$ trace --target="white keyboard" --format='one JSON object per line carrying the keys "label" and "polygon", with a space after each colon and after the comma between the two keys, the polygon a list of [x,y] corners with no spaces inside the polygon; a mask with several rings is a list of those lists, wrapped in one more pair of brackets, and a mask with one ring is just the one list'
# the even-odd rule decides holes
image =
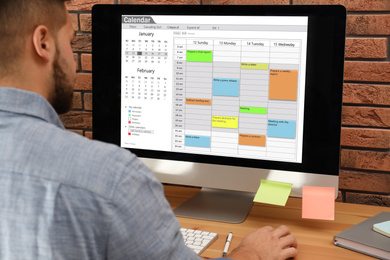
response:
{"label": "white keyboard", "polygon": [[199,255],[200,254],[210,245],[217,239],[218,235],[217,233],[208,232],[199,230],[182,228],[180,230],[183,236],[186,245],[192,249],[195,253]]}

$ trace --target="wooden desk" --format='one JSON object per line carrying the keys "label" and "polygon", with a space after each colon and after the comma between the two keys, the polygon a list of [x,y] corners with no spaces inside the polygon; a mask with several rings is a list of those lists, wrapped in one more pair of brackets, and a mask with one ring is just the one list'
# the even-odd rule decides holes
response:
{"label": "wooden desk", "polygon": [[[298,241],[298,247],[299,255],[294,259],[301,260],[306,259],[310,260],[333,259],[348,259],[352,260],[361,259],[374,259],[374,258],[333,245],[333,236],[346,229],[358,223],[383,211],[390,212],[390,207],[382,207],[342,203],[336,203],[335,212],[335,221],[316,220],[304,219],[301,218],[301,206],[302,202],[300,198],[289,198],[285,207],[276,206],[265,204],[255,203],[245,221],[239,224],[233,224],[178,217],[179,221],[184,228],[188,228],[204,230],[218,233],[219,237],[210,247],[200,255],[205,259],[221,257],[226,237],[230,231],[234,233],[230,249],[236,248],[244,236],[260,227],[267,225],[277,227],[283,224],[288,226],[296,237]],[[200,189],[174,186],[165,186],[165,194],[173,209],[197,193]]]}

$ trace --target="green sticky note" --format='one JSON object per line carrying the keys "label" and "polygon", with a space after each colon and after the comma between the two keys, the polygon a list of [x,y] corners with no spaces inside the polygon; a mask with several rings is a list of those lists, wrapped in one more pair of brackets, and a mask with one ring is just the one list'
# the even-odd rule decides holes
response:
{"label": "green sticky note", "polygon": [[281,206],[285,206],[286,203],[289,196],[291,192],[292,184],[272,181],[266,180],[261,180],[261,183],[259,188],[254,198],[254,202],[258,202],[263,203],[277,205]]}

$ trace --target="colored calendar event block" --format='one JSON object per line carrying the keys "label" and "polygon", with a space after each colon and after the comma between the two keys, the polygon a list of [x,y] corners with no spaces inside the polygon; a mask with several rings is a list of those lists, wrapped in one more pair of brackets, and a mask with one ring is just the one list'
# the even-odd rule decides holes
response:
{"label": "colored calendar event block", "polygon": [[238,97],[239,95],[239,79],[216,78],[213,78],[213,92],[212,90],[213,95],[220,96],[233,96]]}
{"label": "colored calendar event block", "polygon": [[296,101],[297,99],[298,70],[270,70],[269,85],[269,99],[280,100],[291,100]]}
{"label": "colored calendar event block", "polygon": [[267,114],[267,108],[255,107],[247,107],[241,106],[240,109],[240,113],[258,114]]}
{"label": "colored calendar event block", "polygon": [[269,64],[265,63],[241,63],[241,69],[245,69],[260,70],[268,70],[269,68]]}
{"label": "colored calendar event block", "polygon": [[185,135],[185,145],[188,146],[199,147],[210,148],[210,136],[205,136],[189,135]]}
{"label": "colored calendar event block", "polygon": [[211,99],[200,99],[186,98],[186,104],[199,105],[206,105],[211,106]]}
{"label": "colored calendar event block", "polygon": [[239,145],[243,145],[256,146],[265,147],[266,143],[266,136],[264,135],[246,134],[239,134]]}
{"label": "colored calendar event block", "polygon": [[230,128],[237,129],[238,127],[238,117],[219,116],[212,116],[212,127],[226,128]]}
{"label": "colored calendar event block", "polygon": [[189,62],[212,62],[212,53],[213,53],[212,51],[204,50],[187,50],[186,61]]}
{"label": "colored calendar event block", "polygon": [[269,119],[268,122],[268,130],[267,135],[268,137],[285,138],[289,138],[294,139],[296,134],[296,121],[288,120],[275,120]]}

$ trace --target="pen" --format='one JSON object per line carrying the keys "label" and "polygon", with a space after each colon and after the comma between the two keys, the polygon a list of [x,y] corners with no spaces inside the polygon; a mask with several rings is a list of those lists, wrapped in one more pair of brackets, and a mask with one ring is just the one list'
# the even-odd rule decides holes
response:
{"label": "pen", "polygon": [[233,234],[234,233],[230,232],[226,239],[225,246],[224,248],[222,257],[225,257],[226,253],[227,254],[231,241]]}

